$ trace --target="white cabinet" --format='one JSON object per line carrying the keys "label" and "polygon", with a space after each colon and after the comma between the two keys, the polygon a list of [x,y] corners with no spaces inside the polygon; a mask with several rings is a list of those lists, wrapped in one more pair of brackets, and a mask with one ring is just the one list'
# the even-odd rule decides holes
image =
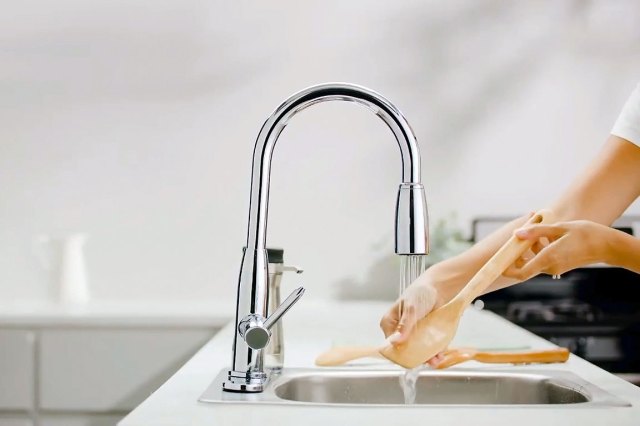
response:
{"label": "white cabinet", "polygon": [[164,382],[202,346],[213,334],[211,329],[113,329],[89,329],[43,330],[40,337],[39,380],[39,408],[48,411],[100,412],[126,412],[136,407]]}
{"label": "white cabinet", "polygon": [[99,414],[89,415],[78,414],[76,415],[46,415],[40,419],[39,426],[115,426],[125,415],[97,415]]}
{"label": "white cabinet", "polygon": [[[0,330],[0,410],[15,411],[27,411],[33,408],[34,401],[34,347],[35,337],[33,332],[24,330]],[[14,420],[0,419],[0,426],[22,423],[9,423]]]}
{"label": "white cabinet", "polygon": [[38,323],[0,326],[0,426],[113,426],[157,389],[218,331],[219,323],[211,326],[198,322],[177,321],[177,326],[143,318],[138,326],[132,321],[109,323],[100,318],[93,325],[77,324],[53,324],[46,318]]}
{"label": "white cabinet", "polygon": [[0,417],[0,426],[33,426],[34,424],[32,420],[28,417],[12,417],[6,416],[8,417]]}

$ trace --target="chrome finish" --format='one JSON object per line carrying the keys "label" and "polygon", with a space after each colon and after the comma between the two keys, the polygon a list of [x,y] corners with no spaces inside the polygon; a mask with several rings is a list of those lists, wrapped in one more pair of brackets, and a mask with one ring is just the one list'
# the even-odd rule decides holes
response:
{"label": "chrome finish", "polygon": [[264,324],[265,318],[256,314],[250,314],[241,320],[238,326],[238,332],[244,339],[248,346],[254,349],[262,349],[268,344],[270,337],[269,331]]}
{"label": "chrome finish", "polygon": [[428,220],[426,199],[423,186],[421,184],[409,183],[404,183],[400,185],[398,192],[396,210],[396,229],[395,252],[400,255],[421,254],[428,254],[429,249],[428,240]]}
{"label": "chrome finish", "polygon": [[[425,198],[420,179],[420,155],[416,138],[410,126],[399,110],[381,95],[367,88],[345,83],[327,83],[305,89],[293,95],[280,105],[264,123],[258,135],[253,154],[250,206],[246,248],[242,259],[237,293],[236,324],[253,314],[266,317],[268,299],[266,241],[269,186],[272,154],[279,136],[293,116],[312,105],[326,101],[338,100],[358,103],[371,110],[386,123],[394,135],[399,147],[402,167],[401,182],[396,210],[396,253],[401,254],[427,254],[427,240],[428,230]],[[252,379],[251,372],[264,372],[264,353],[249,346],[238,330],[234,337],[232,363],[232,368],[228,381],[234,383],[224,388],[237,388],[239,383],[243,385],[243,374],[247,382]]]}
{"label": "chrome finish", "polygon": [[268,378],[265,372],[250,372],[247,374],[239,373],[230,370],[226,372],[222,372],[221,375],[225,375],[227,379],[223,382],[221,379],[221,386],[218,387],[222,391],[248,393],[261,392],[264,390],[264,386]]}
{"label": "chrome finish", "polygon": [[240,322],[238,326],[238,334],[243,337],[247,345],[251,348],[256,350],[265,348],[269,342],[271,335],[270,330],[276,323],[302,296],[305,291],[303,287],[299,287],[291,293],[279,307],[266,319],[258,314],[250,314],[244,317]]}
{"label": "chrome finish", "polygon": [[[408,407],[440,406],[491,407],[496,409],[520,406],[542,409],[548,408],[577,409],[588,407],[630,407],[627,402],[569,372],[553,370],[533,370],[498,369],[475,371],[457,369],[445,371],[430,370],[421,372],[417,381],[416,402]],[[281,374],[272,376],[261,394],[232,394],[220,391],[227,372],[223,370],[200,398],[201,402],[224,403],[333,406],[405,406],[399,379],[404,372],[397,370],[309,369],[283,369]]]}
{"label": "chrome finish", "polygon": [[[245,345],[253,350],[259,351],[268,345],[271,334],[270,330],[278,321],[302,296],[305,290],[302,286],[293,291],[277,309],[266,319],[260,315],[256,314],[250,314],[244,317],[238,325],[236,336],[240,336]],[[221,388],[226,391],[233,392],[262,392],[268,377],[264,371],[258,370],[253,370],[246,372],[241,372],[230,370],[227,373],[227,380],[222,384]]]}
{"label": "chrome finish", "polygon": [[268,329],[270,329],[302,296],[305,290],[303,287],[299,287],[290,294],[282,303],[267,319],[263,325]]}

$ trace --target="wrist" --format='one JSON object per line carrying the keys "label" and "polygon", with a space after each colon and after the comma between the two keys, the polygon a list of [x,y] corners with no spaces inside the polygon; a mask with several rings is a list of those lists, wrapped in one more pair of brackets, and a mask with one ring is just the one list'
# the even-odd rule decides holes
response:
{"label": "wrist", "polygon": [[458,290],[452,284],[452,280],[445,277],[438,270],[437,265],[435,265],[425,271],[425,285],[435,301],[434,310],[446,304],[457,294]]}
{"label": "wrist", "polygon": [[620,240],[620,236],[616,232],[612,232],[611,237],[607,241],[605,251],[601,260],[607,264],[615,266],[617,259],[619,256],[620,250],[619,246],[625,242]]}
{"label": "wrist", "polygon": [[639,241],[630,235],[618,230],[612,229],[612,234],[608,246],[604,261],[611,266],[624,267],[629,267],[628,262],[628,257],[633,256],[633,252],[637,253]]}

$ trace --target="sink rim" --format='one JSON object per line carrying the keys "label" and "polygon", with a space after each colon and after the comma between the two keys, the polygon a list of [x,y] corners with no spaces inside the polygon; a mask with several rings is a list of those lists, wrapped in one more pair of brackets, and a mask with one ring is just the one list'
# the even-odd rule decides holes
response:
{"label": "sink rim", "polygon": [[457,368],[452,370],[427,370],[420,372],[420,376],[453,377],[511,377],[515,376],[532,379],[542,379],[554,381],[557,385],[568,387],[586,396],[589,401],[561,404],[439,404],[369,403],[339,402],[320,402],[285,399],[278,396],[275,391],[280,387],[295,379],[319,377],[343,377],[347,378],[368,377],[398,377],[403,374],[403,370],[395,369],[313,368],[285,368],[270,379],[262,393],[247,394],[222,391],[222,384],[228,373],[228,369],[221,370],[199,399],[200,402],[220,404],[253,404],[290,405],[314,407],[346,407],[395,408],[403,407],[408,409],[427,408],[479,408],[506,409],[517,408],[540,409],[571,409],[603,407],[631,407],[631,404],[591,383],[572,372],[567,371],[536,369],[521,370],[516,367],[508,368],[470,369]]}

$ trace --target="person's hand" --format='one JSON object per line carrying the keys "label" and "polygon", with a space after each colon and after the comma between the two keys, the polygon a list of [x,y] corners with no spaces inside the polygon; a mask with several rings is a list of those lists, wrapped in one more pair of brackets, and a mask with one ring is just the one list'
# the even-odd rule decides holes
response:
{"label": "person's hand", "polygon": [[[399,344],[404,343],[415,327],[418,321],[424,317],[433,310],[443,305],[444,301],[439,295],[428,273],[423,273],[418,279],[411,284],[394,304],[381,319],[380,324],[386,338],[393,344]],[[442,352],[429,359],[424,362],[434,368],[443,360]]]}
{"label": "person's hand", "polygon": [[432,284],[428,271],[423,274],[407,288],[401,296],[381,319],[380,326],[385,336],[393,344],[398,344],[404,342],[411,333],[417,322],[439,305],[438,292]]}
{"label": "person's hand", "polygon": [[525,227],[515,231],[515,235],[520,239],[534,241],[532,248],[505,271],[502,275],[523,281],[542,273],[553,275],[559,275],[575,268],[598,262],[606,262],[610,249],[610,243],[613,233],[619,232],[611,228],[594,222],[583,220],[560,222],[550,225],[534,225]]}

